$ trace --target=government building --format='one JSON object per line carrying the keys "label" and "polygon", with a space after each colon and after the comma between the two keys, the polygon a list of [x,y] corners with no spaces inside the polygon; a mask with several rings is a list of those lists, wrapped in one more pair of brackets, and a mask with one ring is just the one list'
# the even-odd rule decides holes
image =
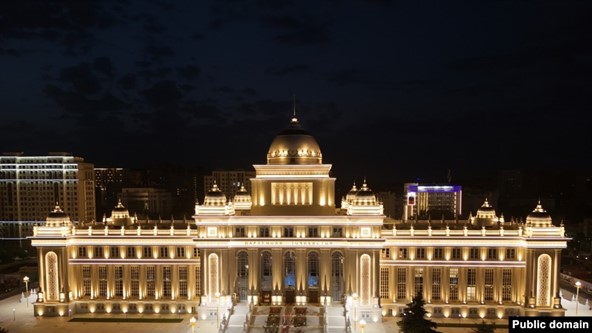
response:
{"label": "government building", "polygon": [[40,287],[33,311],[38,316],[60,316],[78,313],[110,314],[165,313],[190,313],[202,320],[224,317],[232,306],[240,303],[262,305],[319,305],[343,306],[349,321],[381,321],[383,316],[396,316],[417,293],[422,293],[432,318],[506,318],[511,315],[530,316],[538,315],[563,316],[565,311],[560,302],[558,281],[561,253],[567,242],[563,226],[555,226],[550,215],[539,205],[522,221],[507,221],[484,199],[484,205],[466,220],[393,220],[385,218],[382,206],[366,181],[357,184],[342,198],[335,198],[335,179],[330,174],[332,164],[325,164],[318,142],[293,117],[287,127],[274,138],[267,153],[267,164],[254,165],[255,175],[250,180],[250,193],[243,187],[233,197],[227,197],[214,181],[202,203],[196,203],[194,218],[185,220],[138,220],[120,202],[102,223],[74,222],[58,205],[50,212],[44,225],[35,226],[31,240],[38,254]]}

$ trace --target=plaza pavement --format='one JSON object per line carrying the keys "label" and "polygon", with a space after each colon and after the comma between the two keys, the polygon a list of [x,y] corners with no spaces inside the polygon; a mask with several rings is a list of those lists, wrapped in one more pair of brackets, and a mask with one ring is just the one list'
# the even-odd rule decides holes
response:
{"label": "plaza pavement", "polygon": [[[0,300],[0,327],[7,329],[11,333],[27,333],[36,332],[51,333],[55,332],[66,333],[101,333],[105,332],[112,333],[159,333],[163,332],[174,333],[191,333],[191,327],[189,321],[192,315],[186,314],[179,316],[184,320],[179,323],[107,323],[85,322],[69,322],[69,317],[34,317],[31,301],[35,300],[36,295],[29,296],[29,302],[20,295]],[[386,317],[383,323],[369,323],[363,332],[359,326],[356,330],[352,329],[353,333],[384,333],[398,332],[397,322],[398,318]],[[576,316],[576,306],[575,296],[573,292],[561,289],[563,307],[567,309],[566,316]],[[195,327],[195,333],[216,333],[216,321],[209,320],[199,320]],[[580,294],[578,306],[578,316],[592,316],[591,304],[585,295]],[[169,315],[128,315],[128,317],[157,318],[180,318],[177,314]],[[459,332],[459,328],[449,327],[439,327],[438,330],[444,333],[450,333]],[[480,320],[463,319],[461,323],[480,322]],[[107,315],[103,314],[99,317],[115,317],[124,315]],[[457,323],[459,319],[447,319],[446,322]],[[93,317],[89,313],[75,317]],[[507,330],[497,329],[498,333],[507,332]],[[467,328],[464,332],[470,332]]]}

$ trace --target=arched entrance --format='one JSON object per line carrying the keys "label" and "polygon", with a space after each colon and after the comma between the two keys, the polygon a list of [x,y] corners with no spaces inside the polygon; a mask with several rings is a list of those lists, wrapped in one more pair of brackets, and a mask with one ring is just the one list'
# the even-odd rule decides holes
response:
{"label": "arched entrance", "polygon": [[343,271],[343,265],[344,257],[342,253],[338,252],[334,252],[332,255],[331,264],[332,269],[331,274],[331,295],[333,302],[341,302],[344,294],[344,284],[345,286]]}
{"label": "arched entrance", "polygon": [[308,296],[308,303],[319,303],[319,256],[317,252],[310,252],[308,255],[308,272],[307,276]]}
{"label": "arched entrance", "polygon": [[285,300],[285,304],[295,304],[296,288],[296,259],[294,251],[287,251],[284,256],[284,272],[283,285]]}
{"label": "arched entrance", "polygon": [[248,283],[248,274],[249,270],[248,261],[248,254],[245,252],[239,252],[237,259],[237,270],[238,274],[237,285],[239,301],[247,301],[249,288]]}
{"label": "arched entrance", "polygon": [[266,304],[271,304],[272,286],[272,255],[270,251],[265,251],[261,253],[261,268],[260,272],[261,290],[261,303]]}

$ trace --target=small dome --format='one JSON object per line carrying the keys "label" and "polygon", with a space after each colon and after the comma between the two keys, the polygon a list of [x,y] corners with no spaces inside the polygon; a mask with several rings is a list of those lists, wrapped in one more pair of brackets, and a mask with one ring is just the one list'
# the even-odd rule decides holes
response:
{"label": "small dome", "polygon": [[242,184],[239,190],[235,195],[233,200],[235,203],[240,202],[251,202],[251,197],[244,186]]}
{"label": "small dome", "polygon": [[49,218],[56,219],[61,219],[68,218],[68,216],[61,208],[57,203],[53,210],[49,213],[47,217]]}
{"label": "small dome", "polygon": [[120,199],[119,198],[117,206],[111,211],[114,212],[119,212],[121,213],[128,212],[128,211],[123,205]]}
{"label": "small dome", "polygon": [[373,192],[367,185],[366,181],[364,179],[364,182],[362,186],[358,192],[357,192],[354,200],[354,204],[357,205],[375,205],[377,202],[376,197]]}
{"label": "small dome", "polygon": [[207,206],[222,206],[226,204],[226,197],[223,192],[219,189],[215,181],[211,189],[206,193],[204,201],[204,205]]}
{"label": "small dome", "polygon": [[354,182],[352,187],[348,193],[346,195],[346,200],[349,202],[353,201],[355,198],[358,191],[357,187],[356,186],[355,182]]}
{"label": "small dome", "polygon": [[528,225],[536,227],[547,227],[552,226],[552,219],[550,215],[547,211],[543,209],[540,200],[535,209],[527,216],[526,223]]}
{"label": "small dome", "polygon": [[46,223],[45,225],[49,227],[59,227],[71,225],[71,221],[68,215],[64,212],[63,211],[60,206],[56,203],[56,205],[54,209],[49,213],[46,219]]}
{"label": "small dome", "polygon": [[267,154],[267,163],[277,165],[298,164],[296,165],[309,164],[322,164],[322,156],[320,148],[314,137],[301,126],[296,117],[293,117],[288,127],[277,135],[272,142]]}
{"label": "small dome", "polygon": [[477,218],[494,218],[496,217],[496,213],[494,208],[490,205],[487,199],[485,199],[485,201],[481,207],[477,210]]}

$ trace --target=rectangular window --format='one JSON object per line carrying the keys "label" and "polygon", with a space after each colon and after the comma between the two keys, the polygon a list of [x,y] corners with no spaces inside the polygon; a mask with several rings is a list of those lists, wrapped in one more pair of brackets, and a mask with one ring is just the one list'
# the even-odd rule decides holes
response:
{"label": "rectangular window", "polygon": [[416,248],[416,259],[425,259],[425,248]]}
{"label": "rectangular window", "polygon": [[150,247],[144,247],[143,250],[143,257],[146,258],[152,258],[152,248]]}
{"label": "rectangular window", "polygon": [[242,226],[238,226],[236,227],[235,228],[235,233],[234,237],[245,237],[245,228]]}
{"label": "rectangular window", "polygon": [[506,249],[506,260],[514,260],[516,256],[516,250],[512,248],[513,249]]}
{"label": "rectangular window", "polygon": [[294,228],[292,227],[284,227],[283,237],[294,237]]}
{"label": "rectangular window", "polygon": [[443,259],[443,249],[441,248],[434,248],[434,259]]}
{"label": "rectangular window", "polygon": [[114,267],[115,279],[115,296],[119,296],[119,297],[123,296],[123,267],[119,266],[115,266],[117,267]]}
{"label": "rectangular window", "polygon": [[127,247],[127,256],[125,257],[130,258],[135,258],[136,256],[135,247]]}
{"label": "rectangular window", "polygon": [[308,237],[314,238],[318,237],[318,228],[316,227],[309,227],[308,230]]}
{"label": "rectangular window", "polygon": [[489,248],[488,251],[488,259],[491,260],[497,260],[498,258],[498,253],[497,248]]}
{"label": "rectangular window", "polygon": [[95,258],[99,258],[104,257],[103,248],[104,247],[95,247],[94,250],[94,256]]}
{"label": "rectangular window", "polygon": [[148,266],[146,269],[146,292],[147,296],[155,296],[155,266]]}
{"label": "rectangular window", "polygon": [[178,247],[176,248],[177,254],[177,258],[184,258],[185,256],[185,248],[183,247]]}
{"label": "rectangular window", "polygon": [[160,258],[168,258],[168,247],[160,247]]}
{"label": "rectangular window", "polygon": [[259,227],[259,237],[270,237],[269,227]]}
{"label": "rectangular window", "polygon": [[381,251],[381,256],[384,258],[390,258],[390,249],[388,248],[383,248]]}
{"label": "rectangular window", "polygon": [[131,296],[134,297],[139,297],[139,285],[140,271],[139,266],[131,266],[130,268],[131,292]]}
{"label": "rectangular window", "polygon": [[107,267],[105,266],[100,266],[98,267],[99,277],[99,296],[104,297],[108,296],[107,295]]}
{"label": "rectangular window", "polygon": [[86,247],[79,247],[78,250],[78,257],[83,257],[81,258],[87,257],[87,251]]}
{"label": "rectangular window", "polygon": [[435,269],[432,269],[432,299],[435,300],[440,300],[441,298],[441,269],[437,268],[433,268]]}
{"label": "rectangular window", "polygon": [[475,301],[476,299],[476,269],[470,268],[468,269],[467,270],[467,301]]}
{"label": "rectangular window", "polygon": [[82,267],[83,287],[83,295],[86,296],[91,296],[91,271],[90,266],[84,266]]}
{"label": "rectangular window", "polygon": [[201,295],[201,288],[200,273],[200,269],[199,267],[195,267],[194,269],[195,283],[195,295]]}
{"label": "rectangular window", "polygon": [[476,248],[471,248],[469,254],[469,258],[472,260],[478,260],[479,258],[479,253],[480,249]]}
{"label": "rectangular window", "polygon": [[171,295],[171,267],[167,266],[165,266],[162,271],[163,285],[163,296],[168,297],[166,296],[170,297]]}
{"label": "rectangular window", "polygon": [[512,270],[510,269],[503,269],[502,274],[502,300],[505,301],[511,301],[512,299],[511,290],[512,292]]}
{"label": "rectangular window", "polygon": [[405,268],[397,268],[397,299],[406,299],[407,295],[406,294],[406,288],[407,284],[406,281],[407,273],[407,269]]}
{"label": "rectangular window", "polygon": [[452,259],[456,260],[461,259],[461,249],[459,248],[452,248]]}
{"label": "rectangular window", "polygon": [[493,294],[494,286],[493,287],[494,276],[494,270],[490,268],[486,268],[484,274],[485,272],[484,283],[485,281],[484,292],[484,300],[487,301],[493,301],[494,292]]}
{"label": "rectangular window", "polygon": [[389,297],[389,291],[390,279],[389,268],[381,268],[380,271],[380,297],[383,299],[388,299]]}
{"label": "rectangular window", "polygon": [[187,297],[188,295],[187,281],[188,275],[188,268],[184,266],[185,267],[179,267],[179,295],[182,297]]}
{"label": "rectangular window", "polygon": [[197,248],[193,248],[193,257],[195,258],[199,257],[199,249]]}
{"label": "rectangular window", "polygon": [[449,286],[450,290],[449,295],[449,299],[452,301],[457,301],[458,299],[458,282],[459,284],[458,277],[458,268],[450,268],[449,275]]}
{"label": "rectangular window", "polygon": [[332,230],[332,238],[338,238],[343,237],[342,227],[333,227]]}
{"label": "rectangular window", "polygon": [[408,255],[408,251],[407,248],[399,248],[399,252],[398,259],[407,259]]}
{"label": "rectangular window", "polygon": [[110,250],[110,258],[119,258],[119,247],[111,247]]}
{"label": "rectangular window", "polygon": [[422,268],[415,268],[414,288],[414,292],[415,294],[419,293],[423,293],[423,273],[424,269]]}

